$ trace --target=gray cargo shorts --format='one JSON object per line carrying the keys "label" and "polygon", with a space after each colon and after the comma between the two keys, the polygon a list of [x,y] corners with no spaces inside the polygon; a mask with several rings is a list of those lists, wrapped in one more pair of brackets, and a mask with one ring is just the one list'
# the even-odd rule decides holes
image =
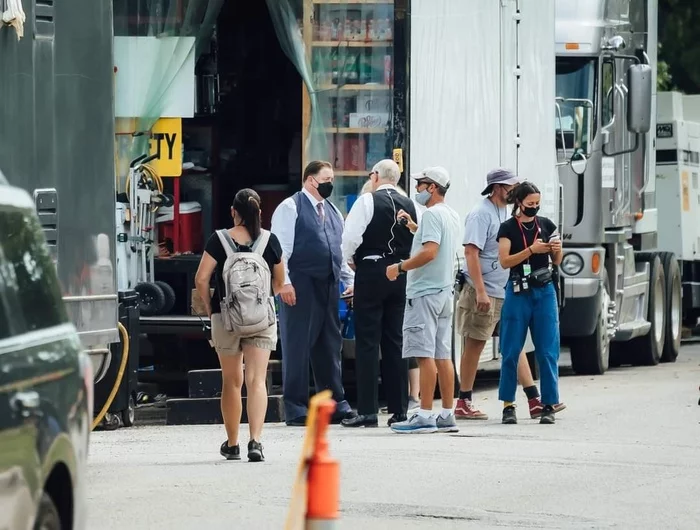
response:
{"label": "gray cargo shorts", "polygon": [[403,358],[432,358],[438,360],[444,360],[451,359],[451,351],[453,328],[453,313],[454,293],[452,288],[447,288],[442,291],[407,300],[404,317],[403,328]]}

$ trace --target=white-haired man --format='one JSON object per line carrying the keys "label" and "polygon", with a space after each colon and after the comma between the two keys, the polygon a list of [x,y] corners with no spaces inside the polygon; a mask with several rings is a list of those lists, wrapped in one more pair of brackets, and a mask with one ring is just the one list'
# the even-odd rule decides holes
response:
{"label": "white-haired man", "polygon": [[381,372],[390,415],[389,424],[406,420],[408,400],[408,360],[402,358],[403,339],[402,332],[406,295],[406,280],[403,276],[400,281],[389,281],[386,275],[387,267],[408,258],[413,240],[413,232],[399,220],[399,213],[406,212],[413,218],[417,218],[417,212],[412,200],[400,193],[396,187],[400,177],[400,169],[393,160],[385,159],[375,165],[369,175],[373,192],[361,195],[353,205],[345,221],[342,243],[344,261],[352,264],[356,271],[353,303],[355,312],[356,364],[358,395],[358,416],[343,420],[342,425],[348,427],[373,427],[378,425],[378,401],[379,351],[381,346]]}

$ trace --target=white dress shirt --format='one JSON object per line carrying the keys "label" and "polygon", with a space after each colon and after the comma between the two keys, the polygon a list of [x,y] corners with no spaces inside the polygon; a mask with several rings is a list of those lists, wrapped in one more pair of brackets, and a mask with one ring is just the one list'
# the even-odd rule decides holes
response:
{"label": "white dress shirt", "polygon": [[[288,263],[291,258],[294,246],[297,211],[296,203],[293,196],[286,199],[276,208],[271,221],[271,232],[277,236],[283,251],[284,256],[285,278],[285,285],[292,283],[289,277]],[[330,204],[336,211],[342,226],[343,224],[343,217],[339,210],[329,201],[319,201],[304,188],[302,188],[302,194],[309,200],[313,207],[314,211],[318,212],[318,204],[322,203],[326,215],[329,215],[325,206]],[[340,279],[346,287],[354,286],[354,272],[343,259],[341,266]]]}
{"label": "white dress shirt", "polygon": [[[352,263],[354,254],[362,243],[364,233],[372,220],[374,211],[373,193],[365,193],[360,195],[353,205],[345,221],[345,226],[342,241],[343,259],[344,263]],[[416,212],[417,219],[413,220],[419,224],[424,208],[417,203],[412,199]],[[378,187],[376,191],[387,189],[393,189],[399,192],[395,185],[385,184]]]}

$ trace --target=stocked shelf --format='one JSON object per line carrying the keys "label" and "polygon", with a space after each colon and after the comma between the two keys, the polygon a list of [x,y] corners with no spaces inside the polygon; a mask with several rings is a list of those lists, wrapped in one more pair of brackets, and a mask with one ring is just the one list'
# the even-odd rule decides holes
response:
{"label": "stocked shelf", "polygon": [[385,128],[364,128],[342,127],[330,127],[325,129],[325,132],[329,133],[344,134],[384,134],[387,132]]}
{"label": "stocked shelf", "polygon": [[312,0],[312,4],[325,5],[343,5],[347,4],[351,5],[353,4],[368,5],[372,4],[385,5],[393,5],[394,0]]}
{"label": "stocked shelf", "polygon": [[331,91],[335,90],[350,91],[388,91],[393,89],[390,85],[380,84],[345,84],[341,85],[333,84],[328,84],[326,85],[319,85],[317,90],[322,91]]}
{"label": "stocked shelf", "polygon": [[337,177],[368,177],[368,171],[358,170],[360,171],[354,170],[335,170],[333,174]]}
{"label": "stocked shelf", "polygon": [[321,48],[324,47],[340,47],[361,48],[370,47],[368,48],[377,47],[393,47],[393,41],[371,41],[351,40],[325,41],[317,40],[312,42],[312,46]]}
{"label": "stocked shelf", "polygon": [[[346,212],[358,195],[372,167],[379,161],[392,156],[394,103],[394,0],[305,0],[302,32],[307,59],[311,68],[311,79],[315,103],[312,111],[318,113],[315,120],[311,119],[312,106],[309,93],[304,94],[303,129],[303,145],[307,145],[307,139],[318,141],[318,134],[326,136],[324,151],[315,151],[332,163],[336,180],[333,197],[342,212]],[[311,130],[313,123],[318,123],[319,130]],[[305,165],[309,160],[305,150],[303,158]]]}

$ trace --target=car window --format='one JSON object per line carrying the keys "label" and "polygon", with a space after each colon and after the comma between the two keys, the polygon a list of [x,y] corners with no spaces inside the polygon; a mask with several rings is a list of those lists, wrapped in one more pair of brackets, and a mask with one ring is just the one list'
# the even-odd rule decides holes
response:
{"label": "car window", "polygon": [[19,307],[20,318],[12,323],[21,322],[21,328],[15,329],[15,333],[22,333],[55,326],[69,321],[61,297],[61,293],[57,278],[55,267],[50,257],[39,222],[34,216],[20,210],[8,208],[0,211],[0,277],[5,293],[15,291],[13,296],[5,299],[14,300]]}

